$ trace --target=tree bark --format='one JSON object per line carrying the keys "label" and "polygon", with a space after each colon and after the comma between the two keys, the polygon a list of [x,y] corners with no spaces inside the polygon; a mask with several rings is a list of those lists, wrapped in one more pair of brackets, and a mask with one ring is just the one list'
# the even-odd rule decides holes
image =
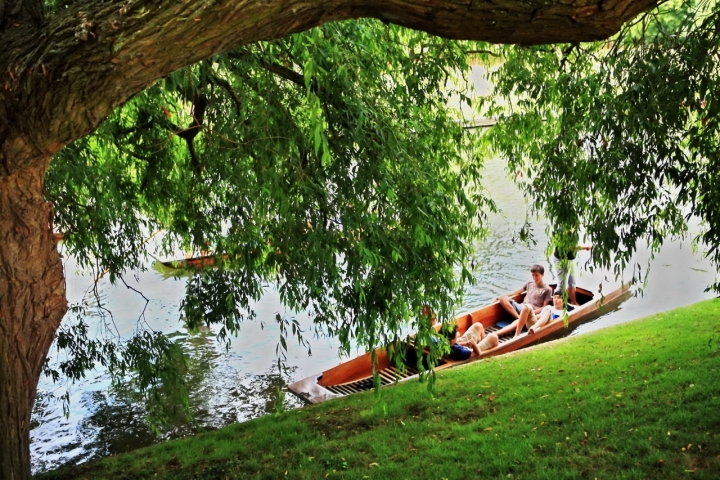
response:
{"label": "tree bark", "polygon": [[44,19],[44,0],[0,0],[0,31],[4,31],[10,26],[17,24],[29,24],[37,27],[41,25]]}
{"label": "tree bark", "polygon": [[47,353],[54,339],[55,333],[67,309],[63,269],[56,242],[51,230],[52,208],[43,198],[42,185],[44,174],[50,159],[47,157],[36,162],[32,166],[0,178],[0,480],[30,478],[30,447],[29,442],[30,416],[38,382]]}

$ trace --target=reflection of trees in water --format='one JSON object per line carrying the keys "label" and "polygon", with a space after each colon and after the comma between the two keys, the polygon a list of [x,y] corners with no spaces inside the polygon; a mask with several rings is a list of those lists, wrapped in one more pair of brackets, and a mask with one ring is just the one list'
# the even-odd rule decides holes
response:
{"label": "reflection of trees in water", "polygon": [[[277,403],[282,391],[286,386],[286,382],[278,373],[271,370],[264,375],[253,375],[247,374],[241,377],[238,372],[230,363],[238,354],[223,351],[221,346],[216,343],[211,333],[203,333],[192,335],[177,332],[168,336],[180,342],[187,359],[186,378],[189,396],[189,407],[193,414],[193,419],[186,417],[184,407],[172,393],[160,390],[160,394],[167,393],[158,399],[142,397],[131,381],[113,390],[116,398],[131,399],[134,403],[143,405],[146,415],[156,408],[159,400],[164,401],[164,408],[172,414],[163,423],[155,425],[160,438],[177,438],[203,430],[218,428],[235,422],[253,418],[276,411]],[[283,404],[285,408],[292,408],[301,404],[285,397]],[[228,355],[230,362],[217,360],[223,355]]]}
{"label": "reflection of trees in water", "polygon": [[31,431],[43,423],[48,414],[50,414],[49,410],[51,402],[54,400],[54,396],[50,393],[38,389],[33,407],[30,426]]}
{"label": "reflection of trees in water", "polygon": [[76,424],[64,418],[61,402],[51,394],[40,391],[33,410],[33,429],[48,424],[52,427],[52,433],[42,432],[32,440],[41,444],[32,444],[32,458],[34,474],[64,465],[81,463],[90,459],[132,450],[141,446],[150,445],[156,441],[156,437],[149,425],[145,420],[146,412],[143,405],[126,398],[121,398],[104,391],[83,392],[77,406],[90,413]]}
{"label": "reflection of trees in water", "polygon": [[[282,400],[282,409],[287,410],[301,407],[304,402],[292,395],[287,395],[287,382],[276,371],[268,374],[248,376],[242,384],[242,389],[235,390],[235,400],[236,404],[235,413],[237,421],[245,420],[276,412],[278,408],[278,403]],[[288,373],[295,371],[294,366]]]}
{"label": "reflection of trees in water", "polygon": [[77,430],[86,454],[83,459],[105,456],[128,451],[154,443],[156,438],[150,426],[145,420],[146,410],[143,404],[129,398],[102,391],[93,391],[83,395],[82,404],[92,413],[80,422]]}
{"label": "reflection of trees in water", "polygon": [[[182,405],[171,395],[162,396],[168,410],[173,413],[165,423],[155,425],[156,433],[147,421],[148,415],[156,405],[157,399],[147,398],[136,389],[132,379],[107,391],[95,391],[82,394],[81,406],[89,413],[78,425],[75,436],[78,440],[60,445],[55,453],[67,452],[67,456],[60,463],[75,464],[89,459],[128,451],[169,439],[182,437],[202,431],[215,429],[275,412],[281,396],[285,410],[300,407],[303,403],[293,396],[280,393],[286,391],[286,381],[274,368],[262,375],[241,374],[227,361],[217,361],[223,355],[237,358],[241,356],[231,352],[225,353],[223,347],[216,343],[211,332],[193,335],[177,332],[168,336],[180,343],[187,357],[186,377],[189,390],[189,406],[194,415],[193,419],[188,418]],[[39,426],[47,415],[57,415],[58,402],[46,401],[39,395],[33,417]],[[61,464],[46,464],[35,459],[36,471],[57,467]]]}

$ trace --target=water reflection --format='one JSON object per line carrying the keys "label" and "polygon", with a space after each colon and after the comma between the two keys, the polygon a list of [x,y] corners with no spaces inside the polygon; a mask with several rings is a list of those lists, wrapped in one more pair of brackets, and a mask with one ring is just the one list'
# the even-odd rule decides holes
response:
{"label": "water reflection", "polygon": [[[87,378],[72,387],[69,417],[64,417],[61,402],[51,397],[65,392],[46,378],[42,378],[33,412],[31,444],[34,471],[38,473],[68,463],[75,463],[194,433],[200,429],[213,429],[276,411],[285,384],[329,368],[339,362],[337,344],[325,338],[311,339],[313,356],[309,358],[306,348],[288,344],[288,363],[294,368],[285,376],[280,376],[274,367],[279,331],[273,319],[276,313],[293,316],[310,332],[312,321],[303,313],[286,312],[276,292],[270,291],[254,306],[259,320],[244,324],[239,337],[234,339],[228,351],[215,341],[212,330],[191,335],[182,330],[179,307],[184,292],[185,278],[165,275],[152,269],[149,261],[147,271],[132,273],[126,280],[150,299],[144,314],[150,327],[172,335],[190,356],[191,405],[196,413],[196,425],[179,415],[155,437],[144,420],[147,414],[145,402],[130,388],[108,391],[110,380],[105,371],[91,371]],[[515,289],[529,279],[528,267],[534,263],[546,264],[544,252],[547,242],[544,221],[526,218],[525,199],[508,177],[501,160],[493,160],[487,163],[485,186],[501,210],[489,217],[490,236],[476,246],[475,286],[468,287],[461,309],[473,309],[483,305],[499,294]],[[652,264],[650,281],[643,297],[631,297],[616,308],[600,312],[598,317],[563,333],[575,335],[712,297],[702,290],[714,280],[713,268],[689,247],[689,241],[667,243]],[[138,294],[122,286],[113,286],[103,280],[98,287],[98,296],[113,313],[114,325],[122,336],[130,337],[146,302]],[[69,258],[66,262],[68,296],[71,303],[85,299],[91,307],[95,297],[85,295],[93,277],[82,271]],[[615,286],[614,278],[606,279],[606,272],[581,272],[579,285],[595,290],[600,284],[607,293]],[[529,246],[513,240],[527,220],[537,243]],[[285,395],[282,399],[284,409],[299,408],[303,402],[291,395]],[[88,309],[88,322],[100,322],[93,308]],[[645,263],[648,252],[641,251],[635,260]],[[588,254],[581,252],[578,263],[584,263]],[[552,273],[546,273],[546,280],[553,281]]]}
{"label": "water reflection", "polygon": [[109,377],[100,373],[95,377],[76,386],[71,397],[71,415],[65,419],[59,400],[50,396],[46,389],[40,392],[33,411],[32,443],[33,465],[35,473],[51,469],[64,464],[80,463],[89,459],[128,451],[166,440],[215,429],[277,411],[298,408],[303,403],[295,397],[282,394],[286,389],[286,378],[271,370],[262,374],[243,372],[236,366],[243,363],[241,357],[234,352],[224,353],[211,334],[188,336],[178,332],[179,339],[189,356],[189,368],[190,404],[194,413],[194,422],[188,421],[181,411],[165,425],[160,426],[157,435],[146,421],[148,413],[146,400],[129,384],[107,390]]}

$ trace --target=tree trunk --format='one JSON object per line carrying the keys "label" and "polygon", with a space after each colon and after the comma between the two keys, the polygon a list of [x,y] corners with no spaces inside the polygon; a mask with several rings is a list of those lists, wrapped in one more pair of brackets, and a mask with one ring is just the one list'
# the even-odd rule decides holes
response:
{"label": "tree trunk", "polygon": [[43,199],[43,178],[50,160],[49,156],[35,162],[30,166],[6,176],[0,176],[0,480],[30,479],[30,456],[29,439],[30,417],[38,382],[47,353],[54,339],[55,333],[67,309],[63,268],[52,231],[52,206]]}

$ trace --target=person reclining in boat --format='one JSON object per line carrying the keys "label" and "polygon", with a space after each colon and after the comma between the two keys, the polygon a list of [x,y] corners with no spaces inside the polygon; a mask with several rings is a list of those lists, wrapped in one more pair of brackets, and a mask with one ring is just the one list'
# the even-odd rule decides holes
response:
{"label": "person reclining in boat", "polygon": [[[516,291],[509,295],[503,295],[497,298],[500,305],[516,319],[519,318],[524,307],[527,306],[532,309],[535,314],[539,314],[544,307],[550,304],[552,297],[552,291],[551,287],[545,284],[543,280],[545,270],[543,266],[536,264],[530,268],[532,280]],[[523,303],[521,304],[510,298],[524,291],[526,292]]]}
{"label": "person reclining in boat", "polygon": [[[567,312],[573,311],[576,307],[569,303],[566,310],[564,307],[563,291],[559,287],[555,289],[553,296],[553,305],[549,305],[545,307],[541,313],[542,316],[545,312],[549,312],[549,316],[548,321],[554,321],[563,318]],[[535,326],[535,330],[540,327]]]}
{"label": "person reclining in boat", "polygon": [[[523,329],[527,326],[528,335],[532,335],[540,328],[549,322],[564,317],[565,313],[563,295],[561,289],[556,289],[553,295],[553,305],[548,305],[543,308],[538,316],[529,305],[524,305],[519,318],[509,325],[495,332],[499,337],[515,331],[515,337],[519,336]],[[571,311],[575,308],[568,304],[567,312]]]}
{"label": "person reclining in boat", "polygon": [[464,360],[469,358],[474,355],[479,355],[484,351],[494,348],[499,344],[499,338],[495,333],[485,334],[484,326],[479,322],[473,324],[465,331],[463,335],[456,338],[451,346],[451,350],[450,357],[456,360]]}

